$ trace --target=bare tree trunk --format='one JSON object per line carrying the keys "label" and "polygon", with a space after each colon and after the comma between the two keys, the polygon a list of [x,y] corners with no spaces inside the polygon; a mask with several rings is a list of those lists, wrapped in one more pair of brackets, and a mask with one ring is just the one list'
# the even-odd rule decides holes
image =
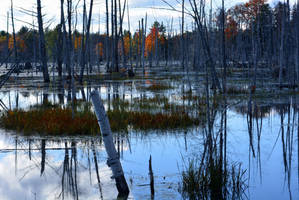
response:
{"label": "bare tree trunk", "polygon": [[41,4],[40,0],[37,0],[37,5],[38,23],[39,29],[40,53],[42,61],[42,66],[43,64],[42,70],[43,68],[43,74],[44,82],[50,82],[48,71],[47,60],[46,46],[45,41],[43,26],[42,16],[41,9]]}
{"label": "bare tree trunk", "polygon": [[8,62],[10,53],[9,50],[9,12],[7,12],[7,26],[6,41],[6,58],[7,56],[6,65],[6,69],[8,66]]}
{"label": "bare tree trunk", "polygon": [[109,35],[109,17],[108,0],[104,1],[106,2],[106,33],[105,42],[106,40],[105,45],[106,45],[105,48],[106,65],[106,70],[108,71],[110,67],[110,58],[109,47],[110,43],[109,40],[110,42]]}
{"label": "bare tree trunk", "polygon": [[158,56],[158,36],[159,30],[158,32],[158,27],[156,27],[155,32],[155,66],[157,67],[159,65]]}
{"label": "bare tree trunk", "polygon": [[80,80],[79,80],[82,85],[83,82],[83,75],[86,62],[85,63],[86,51],[85,34],[86,29],[85,25],[86,19],[86,1],[84,0],[83,3],[83,14],[82,33],[81,50],[81,61],[80,76]]}
{"label": "bare tree trunk", "polygon": [[194,19],[197,25],[197,29],[198,29],[200,35],[200,39],[202,44],[205,55],[207,58],[206,64],[211,71],[212,79],[212,88],[215,89],[221,89],[220,83],[217,74],[214,60],[211,53],[211,49],[208,41],[207,32],[207,26],[200,21],[204,18],[204,12],[203,5],[200,5],[200,10],[198,10],[197,4],[196,0],[190,1],[190,4],[192,8],[192,10],[194,14]]}
{"label": "bare tree trunk", "polygon": [[87,53],[88,60],[89,62],[88,62],[88,66],[90,65],[90,73],[92,72],[92,66],[90,65],[90,27],[91,27],[92,10],[93,10],[93,0],[90,1],[89,16],[88,16],[88,23],[87,23],[87,33],[86,33],[86,48],[89,51]]}
{"label": "bare tree trunk", "polygon": [[222,65],[224,70],[223,81],[223,93],[226,94],[226,80],[227,72],[226,55],[226,46],[225,41],[226,43],[225,38],[225,15],[224,0],[222,0],[222,28],[221,26],[222,32]]}
{"label": "bare tree trunk", "polygon": [[285,35],[284,37],[285,31],[285,15],[286,13],[285,8],[285,4],[283,7],[283,15],[281,19],[282,21],[281,35],[280,42],[280,47],[279,64],[279,86],[282,87],[283,72],[284,56],[284,41]]}
{"label": "bare tree trunk", "polygon": [[146,36],[147,22],[147,15],[146,13],[145,22],[145,27],[144,25],[144,21],[142,17],[142,65],[143,73],[145,73],[145,68],[144,70],[145,64],[145,40]]}
{"label": "bare tree trunk", "polygon": [[66,63],[66,68],[68,72],[68,78],[72,77],[71,76],[71,63],[70,52],[71,40],[70,42],[67,36],[67,33],[65,21],[64,12],[64,0],[61,0],[61,20],[63,31],[63,36],[64,52]]}
{"label": "bare tree trunk", "polygon": [[62,23],[64,22],[62,22],[57,26],[59,26],[57,32],[58,30],[58,37],[56,43],[56,50],[57,60],[58,76],[61,77],[62,77],[62,72],[63,56],[63,50],[62,52],[63,46],[63,42],[62,27]]}
{"label": "bare tree trunk", "polygon": [[115,63],[114,70],[115,72],[119,72],[119,68],[118,51],[118,41],[119,39],[118,32],[117,13],[117,0],[114,0],[114,27],[115,25],[114,30],[115,31],[114,50]]}
{"label": "bare tree trunk", "polygon": [[184,2],[186,1],[182,0],[182,17],[181,32],[181,54],[182,58],[181,63],[183,70],[185,66],[185,48],[184,33],[184,13],[185,15],[184,11],[185,7],[184,9],[185,4]]}
{"label": "bare tree trunk", "polygon": [[141,51],[142,41],[143,36],[141,35],[143,34],[142,31],[140,21],[139,19],[139,24],[138,29],[139,27],[138,31],[137,46],[137,52],[138,62],[137,66],[138,64],[140,68],[142,66],[141,62],[142,58],[141,53],[142,55]]}
{"label": "bare tree trunk", "polygon": [[127,0],[127,10],[128,22],[129,38],[129,56],[130,64],[130,68],[133,72],[133,68],[132,53],[132,38],[130,26],[130,22],[129,9],[129,0]]}
{"label": "bare tree trunk", "polygon": [[123,34],[123,27],[122,29],[123,19],[124,13],[126,6],[126,0],[124,2],[123,13],[122,10],[120,0],[118,0],[119,6],[119,18],[120,30],[119,30],[121,42],[122,54],[122,65],[124,66],[121,66],[126,68],[127,58],[126,60],[125,49]]}
{"label": "bare tree trunk", "polygon": [[108,160],[107,163],[110,168],[111,166],[112,174],[113,172],[113,177],[116,181],[116,185],[119,193],[119,196],[123,197],[127,197],[129,193],[129,189],[125,178],[121,163],[120,162],[118,154],[115,148],[112,136],[112,134],[108,118],[105,111],[104,107],[99,95],[98,91],[94,90],[91,94],[91,98],[92,102],[98,122],[99,125],[101,130],[106,151],[108,156]]}
{"label": "bare tree trunk", "polygon": [[15,30],[14,21],[13,6],[13,0],[11,0],[11,18],[12,22],[13,36],[13,43],[14,47],[12,48],[14,48],[14,52],[15,60],[17,60],[18,55],[17,50],[16,37]]}
{"label": "bare tree trunk", "polygon": [[[297,51],[295,55],[296,55],[296,62],[297,78],[297,85],[299,82],[298,83],[299,79],[299,12],[298,14],[299,6],[299,1],[297,0],[297,10],[296,17],[296,21],[297,27],[296,25],[296,30],[297,36],[296,34],[297,42]],[[299,120],[299,116],[298,114],[298,118]]]}
{"label": "bare tree trunk", "polygon": [[114,71],[115,63],[115,46],[114,48],[115,44],[115,32],[114,17],[114,0],[111,0],[111,22],[112,40],[110,46],[111,44],[111,62],[112,60],[111,73],[112,71],[113,69]]}

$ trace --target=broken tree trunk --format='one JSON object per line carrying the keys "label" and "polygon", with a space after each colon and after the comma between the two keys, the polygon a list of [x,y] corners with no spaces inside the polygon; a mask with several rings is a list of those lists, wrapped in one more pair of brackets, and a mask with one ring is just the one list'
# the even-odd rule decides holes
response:
{"label": "broken tree trunk", "polygon": [[150,182],[151,196],[153,200],[155,192],[154,187],[154,177],[152,167],[152,158],[150,154],[149,165],[149,170]]}
{"label": "broken tree trunk", "polygon": [[97,90],[95,90],[91,92],[91,98],[92,102],[98,122],[102,135],[106,151],[107,151],[108,159],[107,163],[108,165],[111,169],[116,182],[116,186],[119,193],[118,197],[123,197],[128,196],[129,192],[129,190],[123,171],[119,158],[118,154],[115,148],[112,136],[112,134],[108,118],[105,111],[104,107]]}

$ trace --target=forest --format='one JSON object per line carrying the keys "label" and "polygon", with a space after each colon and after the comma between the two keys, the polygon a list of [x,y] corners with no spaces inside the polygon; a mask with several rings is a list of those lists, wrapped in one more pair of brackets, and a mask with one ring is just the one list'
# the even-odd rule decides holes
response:
{"label": "forest", "polygon": [[31,0],[31,8],[17,0],[3,0],[9,7],[1,16],[0,49],[0,199],[152,199],[176,199],[205,200],[248,199],[258,200],[269,199],[299,199],[299,12],[299,2],[294,0],[273,1],[257,0],[230,1],[224,0],[155,0],[151,2],[130,0],[54,0],[57,15],[50,19],[47,0]]}

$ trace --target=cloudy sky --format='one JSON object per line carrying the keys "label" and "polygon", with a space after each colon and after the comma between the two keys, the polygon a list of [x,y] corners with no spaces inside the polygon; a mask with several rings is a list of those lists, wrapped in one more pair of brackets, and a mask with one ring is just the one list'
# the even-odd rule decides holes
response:
{"label": "cloudy sky", "polygon": [[[134,30],[138,28],[138,20],[145,16],[146,12],[148,16],[148,24],[152,24],[153,21],[163,21],[165,26],[170,25],[172,17],[173,19],[173,25],[175,28],[179,26],[179,20],[180,14],[175,12],[167,11],[169,10],[153,9],[156,8],[170,8],[161,0],[129,0],[130,17],[131,25],[131,30]],[[13,0],[14,8],[16,30],[19,30],[20,27],[24,25],[30,26],[30,25],[34,20],[36,25],[36,19],[22,12],[22,9],[32,10],[36,11],[36,0]],[[45,25],[52,27],[59,22],[60,14],[60,0],[41,0],[42,5],[43,9],[42,10],[43,14],[46,14],[44,22],[52,22]],[[95,33],[100,27],[100,31],[103,33],[105,29],[105,0],[94,0],[93,19],[93,24],[92,29]],[[0,13],[0,30],[6,30],[6,24],[7,12],[10,8],[10,0],[1,0]],[[238,3],[246,2],[246,0],[225,0],[225,6],[228,8]],[[179,8],[181,4],[177,3],[182,0],[167,0],[172,6]],[[81,1],[78,6],[78,19],[82,16],[82,0]],[[220,0],[213,0],[214,8],[220,7]],[[127,16],[126,14],[124,21],[124,28],[128,30]],[[272,6],[280,0],[268,0]],[[78,20],[78,26],[79,31],[81,22]],[[290,0],[291,3],[293,3],[297,0]],[[88,5],[90,0],[86,0]],[[13,29],[9,26],[10,31]],[[76,2],[79,0],[74,0],[72,1]],[[188,24],[191,26],[191,23]],[[125,0],[121,0],[122,2]],[[208,2],[209,0],[205,0]],[[30,24],[26,24],[26,22]]]}

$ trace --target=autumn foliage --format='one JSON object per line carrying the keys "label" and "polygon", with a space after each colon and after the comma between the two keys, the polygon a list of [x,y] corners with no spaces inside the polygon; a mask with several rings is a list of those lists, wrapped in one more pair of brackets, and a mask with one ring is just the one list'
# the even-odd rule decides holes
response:
{"label": "autumn foliage", "polygon": [[228,10],[228,17],[232,19],[231,20],[230,22],[234,21],[240,25],[240,27],[244,28],[245,27],[250,27],[252,22],[256,20],[257,17],[259,12],[261,11],[261,7],[268,1],[266,0],[249,0],[248,2],[241,4],[236,5]]}
{"label": "autumn foliage", "polygon": [[102,42],[101,42],[97,43],[97,44],[95,48],[96,54],[100,56],[101,57],[103,57],[104,53],[104,49],[103,46],[104,46]]}
{"label": "autumn foliage", "polygon": [[237,35],[237,30],[238,26],[236,21],[231,17],[228,17],[227,21],[227,25],[225,29],[225,35],[227,40],[231,40],[233,38]]}
{"label": "autumn foliage", "polygon": [[[23,52],[27,49],[26,48],[25,42],[20,36],[16,36],[16,46],[18,50],[18,51]],[[14,42],[13,37],[9,37],[8,49],[9,48],[11,51],[14,47]]]}
{"label": "autumn foliage", "polygon": [[150,55],[150,53],[155,53],[154,50],[155,52],[156,39],[159,44],[163,45],[165,41],[164,38],[159,32],[158,28],[154,26],[154,27],[151,28],[150,32],[146,38],[145,43],[145,55],[146,57]]}

